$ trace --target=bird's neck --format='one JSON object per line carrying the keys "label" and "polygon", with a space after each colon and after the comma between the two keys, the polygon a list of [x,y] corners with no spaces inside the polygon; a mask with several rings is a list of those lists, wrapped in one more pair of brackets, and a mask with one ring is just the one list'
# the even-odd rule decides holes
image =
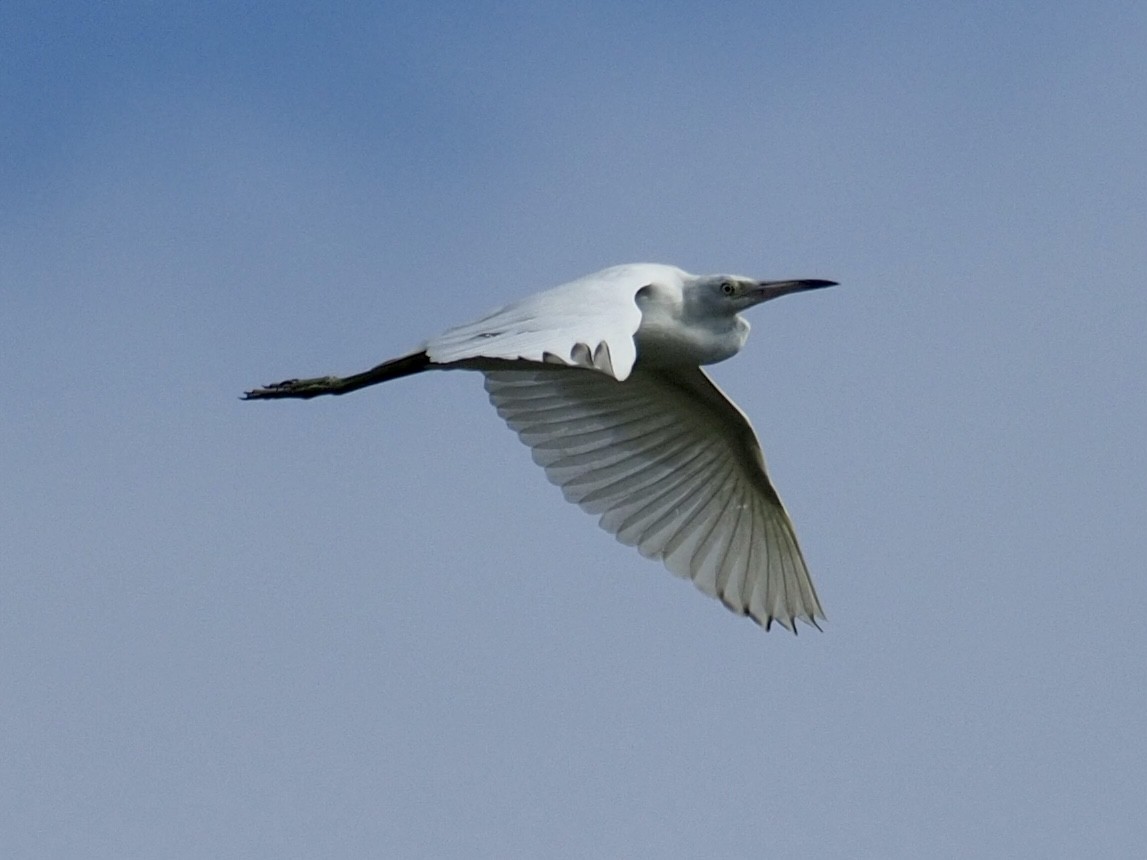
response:
{"label": "bird's neck", "polygon": [[645,312],[635,337],[639,360],[648,365],[662,366],[685,365],[697,366],[713,364],[731,358],[743,347],[749,332],[749,323],[738,315],[712,317],[687,323],[671,315]]}

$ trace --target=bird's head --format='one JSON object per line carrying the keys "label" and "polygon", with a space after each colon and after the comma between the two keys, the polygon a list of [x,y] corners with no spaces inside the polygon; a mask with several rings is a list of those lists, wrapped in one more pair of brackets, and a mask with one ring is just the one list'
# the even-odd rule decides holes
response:
{"label": "bird's head", "polygon": [[732,275],[712,275],[699,277],[694,283],[692,291],[700,302],[717,312],[736,314],[755,305],[791,293],[833,286],[838,282],[818,279],[808,279],[765,281]]}
{"label": "bird's head", "polygon": [[750,330],[750,324],[740,313],[755,305],[789,293],[833,286],[834,281],[810,279],[775,281],[765,281],[734,275],[693,276],[677,270],[678,278],[652,281],[637,292],[636,301],[643,315],[636,337],[639,356],[652,363],[705,365],[722,361],[734,355],[743,347]]}

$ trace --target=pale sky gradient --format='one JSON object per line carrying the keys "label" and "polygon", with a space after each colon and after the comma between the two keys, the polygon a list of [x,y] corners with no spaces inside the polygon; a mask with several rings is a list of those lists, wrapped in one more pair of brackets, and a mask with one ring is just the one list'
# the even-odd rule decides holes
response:
{"label": "pale sky gradient", "polygon": [[[1131,857],[1147,855],[1147,283],[1147,5],[1121,2],[1035,3],[386,3],[15,3],[0,6],[0,622],[0,855],[5,858],[398,857]],[[824,632],[765,633],[612,539],[559,494],[487,403],[477,375],[431,374],[333,400],[243,404],[242,389],[290,376],[359,371],[500,303],[615,263],[637,260],[770,277],[832,277],[843,285],[756,308],[749,347],[714,373],[755,423],[829,615]]]}

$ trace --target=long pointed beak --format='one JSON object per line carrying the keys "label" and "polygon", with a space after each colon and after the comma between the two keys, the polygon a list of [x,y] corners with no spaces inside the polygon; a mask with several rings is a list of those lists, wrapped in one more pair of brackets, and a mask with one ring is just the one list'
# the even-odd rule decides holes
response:
{"label": "long pointed beak", "polygon": [[760,296],[759,301],[763,302],[777,298],[791,293],[823,288],[839,285],[836,281],[817,279],[801,279],[797,280],[773,281],[762,281],[758,283],[754,291]]}

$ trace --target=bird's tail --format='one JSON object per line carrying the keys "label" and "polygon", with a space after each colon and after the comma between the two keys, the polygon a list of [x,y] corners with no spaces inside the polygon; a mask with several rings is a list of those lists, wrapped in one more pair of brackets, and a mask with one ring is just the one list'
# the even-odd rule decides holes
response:
{"label": "bird's tail", "polygon": [[366,371],[346,377],[331,376],[307,379],[291,379],[244,392],[243,400],[296,398],[307,399],[322,395],[341,395],[383,382],[424,371],[432,364],[425,350],[388,361]]}

